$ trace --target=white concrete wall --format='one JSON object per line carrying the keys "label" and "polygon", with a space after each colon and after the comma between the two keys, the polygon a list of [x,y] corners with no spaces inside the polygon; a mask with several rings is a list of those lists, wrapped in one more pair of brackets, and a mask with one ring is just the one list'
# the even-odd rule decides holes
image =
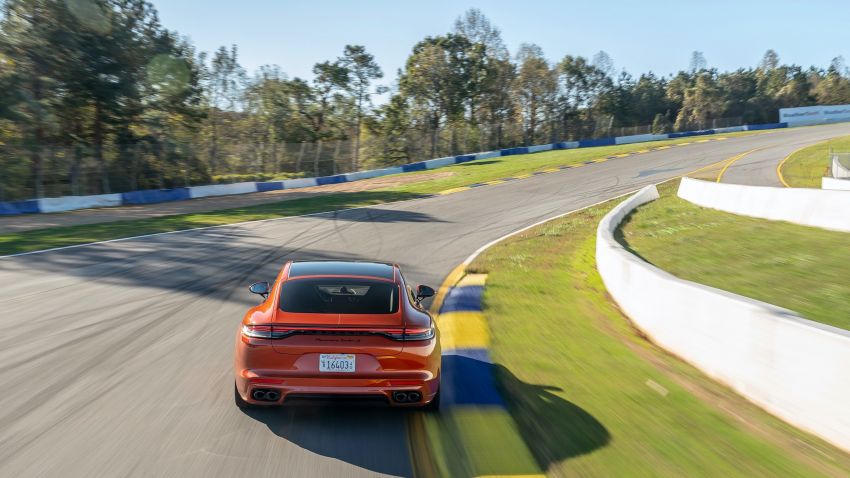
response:
{"label": "white concrete wall", "polygon": [[200,186],[194,186],[189,188],[190,197],[194,199],[195,198],[241,194],[257,192],[256,182],[241,182],[243,183],[224,184]]}
{"label": "white concrete wall", "polygon": [[452,156],[453,157],[446,157],[429,160],[425,161],[426,169],[435,169],[455,164],[456,157]]}
{"label": "white concrete wall", "polygon": [[42,213],[47,213],[68,211],[80,209],[117,206],[122,205],[122,196],[119,192],[118,194],[89,195],[90,196],[67,196],[55,198],[45,198],[39,199],[39,206]]}
{"label": "white concrete wall", "polygon": [[643,134],[637,135],[615,137],[615,144],[631,144],[635,143],[663,140],[668,139],[670,135],[664,134]]}
{"label": "white concrete wall", "polygon": [[838,179],[850,179],[850,169],[844,167],[838,159],[838,157],[834,155],[832,159],[831,170],[832,177]]}
{"label": "white concrete wall", "polygon": [[542,145],[528,146],[528,152],[530,153],[534,153],[546,151],[549,151],[553,149],[553,144],[546,144]]}
{"label": "white concrete wall", "polygon": [[282,181],[284,189],[293,189],[309,187],[317,186],[316,178],[299,178],[295,179],[290,179]]}
{"label": "white concrete wall", "polygon": [[[838,179],[827,177],[822,177],[822,189],[827,190],[850,191],[850,179]],[[850,214],[850,210],[846,213]]]}
{"label": "white concrete wall", "polygon": [[678,191],[678,196],[695,204],[732,213],[771,220],[782,220],[804,225],[845,232],[850,232],[850,196],[846,192],[803,188],[784,188],[762,187],[710,182],[683,178]]}
{"label": "white concrete wall", "polygon": [[645,262],[622,247],[614,238],[614,232],[624,217],[636,207],[657,197],[656,187],[650,186],[622,203],[606,215],[598,226],[596,252],[597,267],[609,293],[634,323],[656,343],[687,361],[785,421],[819,436],[850,452],[850,332],[806,320],[787,310],[727,292],[677,278]]}

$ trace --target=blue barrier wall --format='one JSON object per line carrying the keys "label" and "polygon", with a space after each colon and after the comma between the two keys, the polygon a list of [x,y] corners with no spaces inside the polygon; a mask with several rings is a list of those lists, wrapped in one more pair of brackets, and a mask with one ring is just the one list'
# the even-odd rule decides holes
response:
{"label": "blue barrier wall", "polygon": [[402,171],[407,172],[422,171],[427,169],[427,165],[423,162],[418,162],[402,165]]}
{"label": "blue barrier wall", "polygon": [[39,200],[25,200],[21,201],[0,202],[0,215],[12,215],[38,213],[41,212],[39,206]]}
{"label": "blue barrier wall", "polygon": [[317,185],[325,185],[342,183],[347,182],[347,178],[343,175],[334,175],[336,176],[317,177],[316,180]]}
{"label": "blue barrier wall", "polygon": [[172,201],[183,200],[190,198],[189,188],[173,188],[175,189],[151,190],[133,191],[122,193],[122,204],[147,204]]}
{"label": "blue barrier wall", "polygon": [[282,181],[275,181],[271,182],[260,182],[256,183],[257,188],[258,192],[265,192],[277,190],[281,190],[284,188]]}
{"label": "blue barrier wall", "polygon": [[607,146],[616,144],[616,140],[613,136],[608,138],[603,138],[588,140],[581,140],[577,143],[579,148],[592,147]]}

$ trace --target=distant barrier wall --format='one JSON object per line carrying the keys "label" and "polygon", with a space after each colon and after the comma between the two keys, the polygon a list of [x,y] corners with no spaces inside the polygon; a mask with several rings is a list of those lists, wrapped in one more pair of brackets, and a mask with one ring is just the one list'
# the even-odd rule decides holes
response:
{"label": "distant barrier wall", "polygon": [[158,190],[131,191],[126,193],[90,196],[71,196],[23,201],[0,202],[0,215],[57,212],[96,207],[147,204],[198,198],[302,188],[357,181],[386,175],[434,169],[464,162],[504,156],[518,155],[545,151],[627,144],[695,136],[753,130],[783,128],[789,126],[783,122],[661,134],[646,134],[575,141],[511,148],[493,151],[439,158],[392,167],[323,177],[291,179],[287,180],[198,186]]}
{"label": "distant barrier wall", "polygon": [[603,218],[597,229],[596,259],[599,272],[609,293],[628,317],[657,344],[682,358],[787,422],[817,435],[850,452],[850,377],[850,332],[804,319],[790,311],[772,305],[678,278],[651,265],[626,250],[614,237],[615,231],[624,218],[637,207],[658,197],[655,187],[649,186],[616,207]]}
{"label": "distant barrier wall", "polygon": [[781,122],[785,122],[790,126],[799,126],[839,122],[850,121],[850,105],[821,105],[817,106],[812,106],[788,108],[781,108],[779,114]]}

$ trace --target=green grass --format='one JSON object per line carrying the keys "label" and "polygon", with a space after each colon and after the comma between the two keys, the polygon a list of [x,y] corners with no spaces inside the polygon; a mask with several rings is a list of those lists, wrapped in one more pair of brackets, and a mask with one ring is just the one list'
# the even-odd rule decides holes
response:
{"label": "green grass", "polygon": [[787,183],[792,187],[815,188],[821,188],[821,178],[829,175],[831,164],[831,159],[828,153],[830,149],[840,152],[850,152],[850,135],[845,137],[835,138],[804,148],[793,153],[784,163],[781,168],[782,174]]}
{"label": "green grass", "polygon": [[595,267],[595,232],[598,221],[616,202],[609,202],[529,230],[489,249],[471,265],[470,271],[489,273],[484,301],[492,338],[491,352],[498,369],[498,380],[521,433],[542,468],[551,476],[744,476],[847,476],[850,471],[850,458],[841,451],[778,420],[642,338],[609,299]]}
{"label": "green grass", "polygon": [[[436,171],[453,173],[449,176],[433,179],[365,192],[343,193],[307,198],[285,200],[280,202],[248,207],[225,209],[201,213],[166,216],[128,221],[120,221],[96,224],[49,228],[4,234],[0,234],[0,255],[18,253],[146,234],[272,218],[376,204],[430,194],[458,187],[564,165],[577,164],[594,159],[646,149],[692,142],[704,139],[698,137],[638,144],[554,151],[481,160],[443,168]],[[759,133],[746,132],[721,135],[725,137],[742,136]],[[435,171],[422,171],[407,175],[428,175]]]}
{"label": "green grass", "polygon": [[671,184],[661,189],[662,199],[643,206],[630,216],[621,231],[625,244],[649,262],[679,277],[780,306],[798,312],[808,319],[850,330],[850,281],[846,272],[850,259],[850,234],[781,222],[750,218],[696,206],[677,197]]}

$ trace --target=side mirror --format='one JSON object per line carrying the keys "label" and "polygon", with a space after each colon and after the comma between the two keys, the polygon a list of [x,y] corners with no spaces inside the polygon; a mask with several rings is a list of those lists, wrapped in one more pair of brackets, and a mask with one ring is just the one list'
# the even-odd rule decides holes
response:
{"label": "side mirror", "polygon": [[424,299],[429,297],[433,297],[436,293],[434,289],[428,286],[424,285],[419,285],[417,289],[416,296],[416,302],[419,303]]}
{"label": "side mirror", "polygon": [[258,282],[249,286],[250,292],[260,295],[264,298],[268,297],[270,290],[270,286],[268,282]]}

